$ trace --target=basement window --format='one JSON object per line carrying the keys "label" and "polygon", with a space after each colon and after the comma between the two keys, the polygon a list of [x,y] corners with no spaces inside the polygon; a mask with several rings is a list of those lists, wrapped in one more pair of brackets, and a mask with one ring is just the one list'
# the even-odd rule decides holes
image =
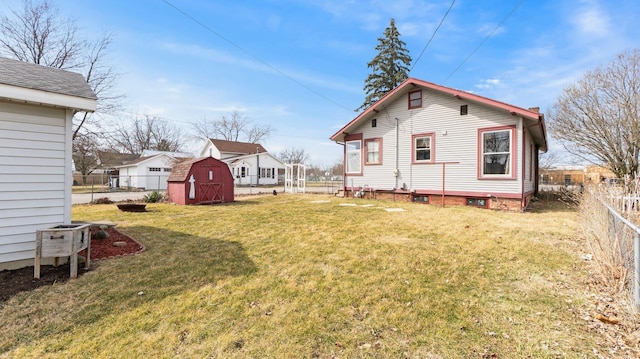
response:
{"label": "basement window", "polygon": [[483,198],[467,198],[466,201],[466,205],[469,206],[484,208],[488,208],[488,203],[487,199]]}
{"label": "basement window", "polygon": [[427,195],[414,195],[413,198],[413,202],[427,204],[429,204],[429,196]]}

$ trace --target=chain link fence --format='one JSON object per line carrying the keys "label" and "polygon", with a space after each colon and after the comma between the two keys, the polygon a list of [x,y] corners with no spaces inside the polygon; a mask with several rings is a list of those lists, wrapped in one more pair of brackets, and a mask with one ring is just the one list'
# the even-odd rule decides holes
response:
{"label": "chain link fence", "polygon": [[637,224],[639,209],[635,186],[625,186],[596,186],[588,188],[584,193],[581,200],[580,211],[583,221],[583,227],[591,254],[598,268],[599,280],[605,284],[615,292],[621,292],[628,291],[632,296],[637,310],[640,304],[640,229]]}

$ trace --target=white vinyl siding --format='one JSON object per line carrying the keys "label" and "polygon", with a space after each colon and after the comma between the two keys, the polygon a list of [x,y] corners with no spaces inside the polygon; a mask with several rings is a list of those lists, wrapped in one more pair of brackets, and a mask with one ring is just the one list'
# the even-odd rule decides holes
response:
{"label": "white vinyl siding", "polygon": [[70,199],[66,200],[66,192],[70,190],[71,173],[66,173],[70,166],[70,143],[68,143],[70,122],[66,117],[71,115],[65,110],[13,103],[0,101],[0,263],[31,259],[34,255],[36,230],[70,222]]}
{"label": "white vinyl siding", "polygon": [[[471,192],[485,196],[497,193],[519,194],[522,189],[522,161],[521,157],[522,133],[522,119],[505,112],[479,104],[471,103],[431,90],[423,89],[423,97],[427,99],[421,109],[407,110],[407,96],[400,96],[377,115],[377,126],[372,128],[366,120],[362,127],[349,129],[351,133],[362,133],[363,138],[382,138],[383,153],[382,166],[364,166],[361,176],[347,176],[345,183],[349,186],[362,186],[366,185],[375,189],[387,189],[400,188],[406,185],[408,189],[440,191],[442,187],[442,162],[447,162],[445,170],[446,190],[454,192]],[[478,150],[478,129],[516,125],[514,138],[516,149],[514,155],[516,159],[514,169],[516,179],[486,180],[478,178],[479,155]],[[412,135],[433,132],[435,147],[434,151],[436,164],[412,164]],[[460,116],[460,105],[468,104],[468,115]],[[397,160],[398,176],[393,176]]]}

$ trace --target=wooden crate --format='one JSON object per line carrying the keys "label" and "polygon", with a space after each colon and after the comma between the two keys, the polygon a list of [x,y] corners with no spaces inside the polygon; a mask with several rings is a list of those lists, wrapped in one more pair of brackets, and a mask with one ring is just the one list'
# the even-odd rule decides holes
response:
{"label": "wooden crate", "polygon": [[36,248],[34,270],[34,278],[40,278],[40,272],[41,258],[46,257],[55,257],[57,262],[57,258],[70,256],[70,278],[77,278],[77,263],[78,252],[87,249],[87,253],[85,263],[85,268],[89,268],[90,262],[90,224],[71,224],[69,225],[61,225],[46,229],[36,231]]}

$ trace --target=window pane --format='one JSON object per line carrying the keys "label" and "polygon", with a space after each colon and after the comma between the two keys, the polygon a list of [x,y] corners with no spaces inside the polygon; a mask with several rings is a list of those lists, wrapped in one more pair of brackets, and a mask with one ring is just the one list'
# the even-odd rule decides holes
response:
{"label": "window pane", "polygon": [[428,137],[424,137],[422,138],[417,138],[416,141],[416,148],[421,149],[425,149],[430,147],[430,138]]}
{"label": "window pane", "polygon": [[360,158],[359,153],[348,153],[347,156],[347,173],[355,173],[360,172]]}
{"label": "window pane", "polygon": [[416,151],[416,160],[420,161],[421,160],[430,160],[430,150],[428,149],[426,150],[420,150]]}
{"label": "window pane", "polygon": [[483,133],[484,153],[506,152],[510,152],[510,131],[502,131],[498,132]]}
{"label": "window pane", "polygon": [[347,152],[358,150],[359,152],[360,148],[360,142],[358,141],[354,141],[350,142],[347,142]]}
{"label": "window pane", "polygon": [[509,174],[509,154],[484,154],[484,174]]}

